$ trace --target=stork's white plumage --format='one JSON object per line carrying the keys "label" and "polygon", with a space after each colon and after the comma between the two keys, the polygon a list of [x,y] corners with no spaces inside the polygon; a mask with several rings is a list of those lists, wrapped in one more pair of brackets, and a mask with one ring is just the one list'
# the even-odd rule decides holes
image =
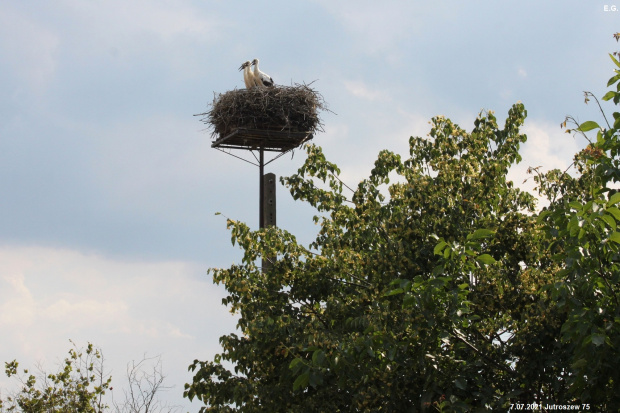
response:
{"label": "stork's white plumage", "polygon": [[239,69],[240,71],[243,70],[244,82],[247,90],[255,86],[254,77],[253,73],[251,71],[251,61],[247,61],[243,63]]}
{"label": "stork's white plumage", "polygon": [[259,64],[259,59],[256,58],[252,61],[252,65],[254,65],[254,69],[253,73],[254,79],[255,84],[260,87],[273,87],[274,83],[273,79],[268,75],[260,70],[258,66]]}

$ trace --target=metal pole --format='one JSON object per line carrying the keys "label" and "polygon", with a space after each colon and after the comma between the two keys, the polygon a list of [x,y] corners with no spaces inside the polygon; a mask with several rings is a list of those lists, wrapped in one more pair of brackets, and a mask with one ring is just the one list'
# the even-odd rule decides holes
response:
{"label": "metal pole", "polygon": [[[263,175],[263,222],[264,228],[276,225],[276,195],[275,174],[271,173],[267,173]],[[270,270],[278,257],[274,254],[273,256],[263,257],[262,260],[261,271],[264,273]]]}
{"label": "metal pole", "polygon": [[264,177],[264,150],[263,146],[260,147],[259,170],[260,177],[259,190],[259,227],[260,229],[264,228]]}
{"label": "metal pole", "polygon": [[266,228],[272,226],[276,226],[276,185],[275,181],[276,177],[274,173],[265,173],[263,177],[263,189],[264,193],[263,206],[263,223]]}

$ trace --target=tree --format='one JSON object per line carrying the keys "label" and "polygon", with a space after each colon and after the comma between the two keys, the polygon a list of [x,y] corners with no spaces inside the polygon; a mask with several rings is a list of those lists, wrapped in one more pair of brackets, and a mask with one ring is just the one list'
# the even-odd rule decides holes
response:
{"label": "tree", "polygon": [[[562,127],[573,124],[574,128],[566,131],[581,135],[589,141],[589,145],[575,156],[574,163],[579,174],[576,178],[556,170],[537,176],[541,192],[551,200],[550,206],[543,211],[538,218],[545,226],[550,253],[560,269],[545,290],[550,293],[557,308],[567,315],[558,338],[569,353],[567,382],[571,396],[582,402],[606,407],[610,411],[620,410],[620,395],[617,391],[620,381],[620,256],[619,252],[620,234],[618,230],[620,194],[617,184],[620,180],[620,113],[614,112],[609,121],[593,93],[585,92],[586,104],[593,98],[600,108],[605,122],[603,127],[593,121],[578,123],[571,117],[567,117]],[[606,86],[618,85],[601,98],[617,105],[620,101],[620,63],[614,56],[610,56],[617,69]],[[592,140],[585,134],[596,130],[596,139]],[[613,35],[618,42],[620,32]]]}
{"label": "tree", "polygon": [[[164,412],[169,413],[178,411],[180,408],[161,401],[157,396],[162,391],[171,389],[171,387],[163,385],[165,377],[162,372],[162,362],[160,356],[149,358],[145,355],[141,361],[137,363],[133,361],[127,365],[126,378],[127,376],[128,389],[123,391],[125,397],[121,403],[113,402],[115,412],[118,413],[162,413]],[[149,371],[145,370],[150,367]]]}
{"label": "tree", "polygon": [[64,364],[58,373],[46,374],[41,371],[38,384],[37,377],[25,369],[24,375],[29,374],[27,378],[18,374],[18,362],[14,361],[5,363],[5,373],[9,378],[14,376],[18,378],[22,385],[21,391],[14,396],[10,396],[4,401],[0,401],[0,412],[4,407],[9,412],[18,411],[27,413],[50,412],[102,412],[107,406],[102,399],[106,392],[110,388],[111,378],[103,372],[103,354],[89,342],[85,350],[80,349],[73,343],[74,348],[69,350],[69,356],[64,360]]}
{"label": "tree", "polygon": [[[505,404],[510,396],[496,394],[497,383],[516,379],[508,344],[501,331],[516,330],[510,311],[525,311],[526,300],[518,291],[537,288],[535,276],[523,287],[519,263],[533,260],[537,234],[535,218],[521,211],[533,211],[535,198],[516,189],[504,178],[509,166],[520,159],[517,150],[526,137],[518,132],[526,114],[521,103],[512,107],[503,130],[498,127],[493,113],[481,113],[470,134],[442,116],[432,119],[431,139],[410,138],[410,158],[404,161],[390,151],[381,151],[369,178],[359,184],[350,201],[344,196],[338,168],[326,160],[318,146],[307,145],[308,158],[297,174],[283,180],[294,197],[308,202],[324,215],[314,220],[322,225],[316,240],[308,249],[298,244],[293,235],[277,227],[253,232],[243,223],[228,220],[233,239],[246,251],[241,265],[212,270],[215,281],[225,285],[230,295],[223,301],[240,315],[239,324],[243,337],[232,334],[220,338],[224,351],[212,362],[195,362],[197,373],[187,391],[189,397],[199,397],[214,410],[281,411],[304,408],[315,411],[423,410],[433,403],[472,404],[471,393],[480,406]],[[265,275],[256,264],[258,258],[279,256]],[[389,195],[381,193],[393,171],[401,178],[387,188]],[[460,253],[466,272],[447,258]],[[236,375],[224,368],[219,360],[233,361]],[[312,178],[328,183],[330,189],[321,189]]]}
{"label": "tree", "polygon": [[[464,411],[508,410],[513,403],[564,404],[589,403],[616,411],[620,406],[612,388],[617,387],[619,371],[618,258],[618,196],[606,185],[620,177],[618,135],[620,115],[614,114],[615,126],[599,130],[597,141],[576,156],[577,178],[556,170],[536,175],[540,193],[550,198],[551,204],[539,215],[535,213],[535,197],[516,188],[505,178],[509,167],[520,160],[519,147],[527,138],[519,130],[527,116],[523,104],[515,104],[501,129],[492,111],[479,114],[470,133],[441,116],[432,119],[430,138],[411,137],[408,159],[388,151],[381,151],[368,179],[361,181],[348,199],[336,165],[326,160],[319,146],[306,145],[307,160],[295,175],[282,179],[294,198],[310,203],[318,212],[313,221],[321,226],[315,241],[308,248],[299,244],[293,235],[278,227],[254,231],[242,222],[227,220],[233,244],[238,243],[244,251],[242,263],[226,269],[211,269],[214,281],[225,285],[229,295],[222,302],[239,315],[239,332],[221,337],[222,352],[211,361],[196,361],[189,367],[195,374],[184,395],[206,403],[201,411]],[[260,258],[278,257],[265,273],[257,266]],[[578,130],[597,129],[598,125],[585,122]],[[620,100],[618,92],[609,93],[603,99]],[[233,363],[232,372],[221,363]]]}
{"label": "tree", "polygon": [[[86,349],[79,348],[72,342],[73,346],[61,367],[59,372],[47,374],[40,366],[38,375],[31,374],[28,369],[24,369],[22,375],[18,371],[19,363],[15,360],[5,363],[5,372],[7,376],[16,378],[21,384],[19,392],[5,398],[0,398],[0,412],[49,413],[53,412],[72,413],[98,413],[112,410],[103,397],[109,392],[113,394],[112,377],[104,371],[104,359],[102,351],[89,342]],[[162,373],[160,357],[150,358],[144,357],[140,362],[128,364],[127,371],[128,390],[124,391],[124,401],[119,403],[112,401],[116,413],[159,413],[164,412],[168,413],[178,411],[178,407],[170,406],[160,401],[157,396],[159,392],[168,388],[163,383],[165,377]],[[153,368],[151,372],[144,371],[149,366]]]}

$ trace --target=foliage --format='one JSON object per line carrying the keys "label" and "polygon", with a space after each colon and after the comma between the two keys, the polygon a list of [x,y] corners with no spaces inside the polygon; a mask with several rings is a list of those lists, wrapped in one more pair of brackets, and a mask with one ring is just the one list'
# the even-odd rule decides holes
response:
{"label": "foliage", "polygon": [[[246,251],[241,265],[212,270],[215,282],[224,283],[230,295],[223,301],[240,315],[239,327],[244,336],[233,334],[220,338],[224,351],[214,362],[195,362],[191,368],[198,372],[186,392],[190,398],[198,396],[215,411],[293,411],[302,407],[317,411],[420,410],[440,401],[457,409],[473,404],[505,406],[510,396],[499,392],[521,375],[514,365],[520,325],[533,313],[544,312],[522,293],[538,289],[538,274],[521,277],[520,263],[534,264],[537,228],[534,218],[526,213],[534,209],[534,198],[516,188],[504,178],[510,165],[519,160],[518,149],[526,137],[518,132],[527,113],[521,103],[511,109],[503,129],[498,127],[494,113],[480,113],[470,134],[442,116],[432,119],[431,139],[410,138],[410,157],[403,161],[398,155],[382,150],[368,179],[361,182],[348,202],[336,166],[327,161],[318,146],[307,146],[308,158],[297,174],[283,180],[294,197],[308,202],[324,214],[314,220],[322,226],[314,243],[307,249],[297,243],[294,236],[279,228],[251,232],[245,224],[229,220],[233,241]],[[269,273],[262,273],[255,261],[278,254]],[[234,361],[234,373],[221,366],[220,360]],[[313,177],[327,183],[329,189],[319,188]],[[548,325],[526,326],[538,332]],[[390,181],[390,173],[399,178],[386,188]],[[529,365],[529,374],[536,375],[535,366]]]}
{"label": "foliage", "polygon": [[103,357],[100,351],[89,342],[85,350],[75,347],[69,350],[69,356],[65,358],[64,365],[58,373],[52,374],[42,374],[38,381],[37,377],[25,369],[21,377],[18,372],[18,361],[5,362],[5,372],[8,377],[16,376],[22,382],[22,390],[14,396],[8,397],[4,403],[0,402],[0,409],[6,407],[6,411],[11,412],[16,411],[28,413],[49,412],[101,412],[108,406],[103,403],[102,398],[110,387],[111,377],[105,377],[102,367]]}
{"label": "foliage", "polygon": [[[561,270],[555,273],[553,282],[543,289],[551,294],[559,310],[563,311],[567,318],[561,329],[560,337],[562,345],[570,352],[568,385],[571,394],[576,400],[604,405],[611,411],[620,409],[620,395],[617,391],[620,381],[619,355],[620,341],[620,257],[619,252],[620,234],[618,230],[620,194],[617,190],[620,176],[620,113],[613,112],[613,120],[610,124],[601,108],[606,128],[593,121],[587,121],[580,124],[569,118],[563,123],[572,122],[576,128],[566,130],[586,137],[591,143],[575,156],[574,163],[580,174],[575,179],[557,170],[536,177],[541,184],[541,192],[552,200],[552,204],[539,215],[539,221],[544,223],[549,244],[548,250]],[[618,104],[620,100],[620,63],[614,56],[609,55],[617,68],[606,86],[617,86],[603,96],[603,100]],[[585,133],[596,130],[596,139],[592,142]],[[591,93],[586,92],[586,104],[592,97],[600,104]]]}
{"label": "foliage", "polygon": [[[575,156],[577,178],[560,171],[536,172],[539,192],[551,202],[539,215],[535,210],[535,197],[516,188],[505,177],[510,166],[520,161],[519,147],[527,138],[519,132],[527,113],[521,103],[512,106],[502,129],[491,111],[479,114],[470,133],[442,116],[433,118],[429,138],[411,137],[408,159],[388,151],[380,152],[368,179],[361,181],[348,200],[338,167],[326,160],[319,146],[306,145],[307,160],[295,175],[282,179],[294,198],[310,203],[320,213],[313,219],[320,227],[315,241],[306,249],[286,230],[275,228],[252,231],[246,224],[228,219],[233,244],[238,243],[244,251],[243,261],[226,269],[211,269],[214,281],[225,286],[229,294],[222,302],[239,315],[239,333],[221,337],[222,352],[212,361],[196,361],[189,367],[195,373],[193,382],[186,385],[185,396],[206,403],[200,411],[245,412],[272,411],[506,411],[513,403],[566,404],[588,403],[595,408],[618,410],[620,319],[618,308],[620,194],[609,186],[620,178],[619,141],[620,114],[613,113],[614,123],[605,129],[590,121],[576,126],[579,133],[597,130],[597,140]],[[608,84],[619,86],[602,99],[620,101],[620,70]],[[278,257],[264,273],[257,263],[270,257]]]}
{"label": "foliage", "polygon": [[[5,363],[5,372],[8,377],[16,378],[21,384],[21,389],[16,393],[5,398],[0,398],[0,412],[47,413],[59,412],[66,413],[97,413],[111,411],[127,413],[172,412],[179,410],[175,407],[171,407],[159,400],[158,393],[170,387],[163,386],[164,377],[161,370],[161,358],[150,359],[144,358],[138,363],[133,362],[128,364],[127,371],[128,388],[121,403],[113,402],[113,409],[105,403],[104,396],[108,393],[113,393],[112,377],[104,371],[104,359],[101,350],[89,343],[85,349],[78,348],[72,341],[73,346],[57,373],[46,374],[40,367],[38,377],[24,369],[22,375],[18,371],[19,364],[15,360]],[[156,360],[150,372],[144,370],[152,360]]]}

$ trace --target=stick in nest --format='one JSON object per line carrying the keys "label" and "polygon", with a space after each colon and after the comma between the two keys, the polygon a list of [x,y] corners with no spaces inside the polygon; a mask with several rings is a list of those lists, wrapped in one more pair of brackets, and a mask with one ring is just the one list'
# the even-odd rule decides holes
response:
{"label": "stick in nest", "polygon": [[211,131],[212,138],[216,139],[227,135],[237,128],[299,132],[310,132],[323,131],[323,125],[318,113],[319,110],[328,110],[322,96],[308,85],[295,84],[294,86],[277,86],[270,88],[237,89],[215,96],[209,111],[195,116],[202,116],[201,121],[206,124]]}

